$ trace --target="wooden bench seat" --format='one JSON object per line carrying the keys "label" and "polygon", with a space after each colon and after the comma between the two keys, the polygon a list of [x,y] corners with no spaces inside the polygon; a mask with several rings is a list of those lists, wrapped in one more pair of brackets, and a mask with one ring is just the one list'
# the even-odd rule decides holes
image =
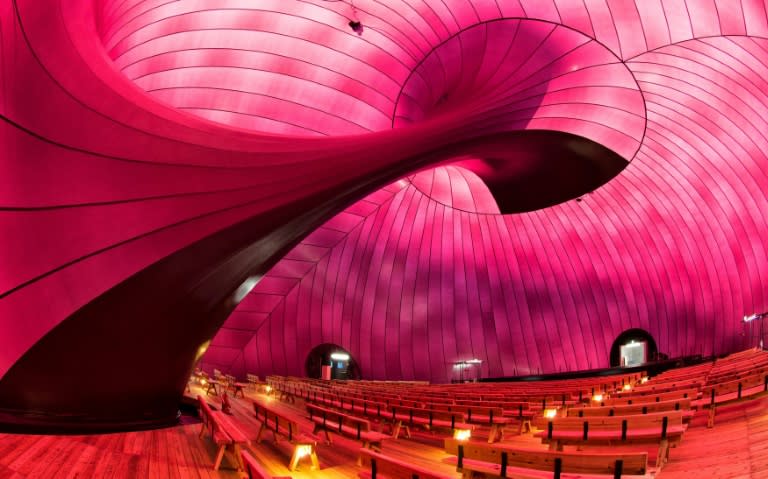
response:
{"label": "wooden bench seat", "polygon": [[239,471],[243,469],[243,465],[241,461],[241,452],[243,446],[250,447],[250,441],[243,431],[237,426],[232,418],[220,412],[212,410],[202,396],[198,396],[198,401],[199,413],[202,423],[202,427],[199,436],[202,437],[207,431],[213,442],[219,448],[214,463],[214,470],[218,470],[225,453],[230,453],[233,462]]}
{"label": "wooden bench seat", "polygon": [[753,399],[768,394],[768,374],[760,373],[751,376],[728,382],[711,385],[704,388],[701,400],[697,401],[698,406],[709,408],[708,420],[707,427],[712,428],[714,424],[717,407]]}
{"label": "wooden bench seat", "polygon": [[452,431],[456,429],[467,429],[471,430],[475,427],[468,423],[464,414],[457,412],[408,407],[392,407],[382,417],[393,424],[392,438],[398,439],[401,428],[405,428],[406,433],[406,437],[411,438],[411,433],[410,428],[417,425],[430,430],[437,429],[449,429]]}
{"label": "wooden bench seat", "polygon": [[247,372],[246,376],[248,388],[255,392],[262,391],[267,384],[265,382],[261,382],[258,376],[248,373]]}
{"label": "wooden bench seat", "polygon": [[385,403],[376,401],[367,400],[356,398],[351,399],[332,395],[317,395],[308,397],[307,401],[317,403],[329,407],[341,410],[352,415],[374,418],[380,420],[386,419],[389,408]]}
{"label": "wooden bench seat", "polygon": [[668,459],[669,449],[679,444],[686,429],[684,424],[682,410],[642,415],[583,417],[564,417],[554,418],[548,421],[546,429],[534,435],[550,445],[551,449],[562,450],[563,445],[612,445],[635,444],[658,444],[657,468],[661,469]]}
{"label": "wooden bench seat", "polygon": [[210,395],[212,391],[214,395],[219,395],[220,392],[219,389],[222,385],[223,384],[219,381],[215,379],[207,379],[205,387],[206,395]]}
{"label": "wooden bench seat", "polygon": [[364,448],[360,450],[361,463],[365,469],[358,473],[359,479],[456,479],[456,475],[449,475],[437,473],[435,471],[400,460]]}
{"label": "wooden bench seat", "polygon": [[317,437],[301,431],[296,418],[281,412],[270,406],[258,401],[253,401],[253,406],[256,417],[260,422],[260,427],[257,435],[256,442],[260,442],[262,434],[265,429],[272,432],[274,441],[277,442],[279,437],[283,437],[293,445],[293,451],[289,465],[289,469],[293,471],[297,469],[299,461],[307,455],[311,461],[312,469],[319,469],[319,461],[316,452]]}
{"label": "wooden bench seat", "polygon": [[486,426],[490,427],[488,442],[491,443],[502,440],[503,436],[504,427],[511,423],[511,418],[504,415],[504,411],[499,407],[446,404],[433,404],[429,407],[435,410],[443,410],[464,413],[467,423]]}
{"label": "wooden bench seat", "polygon": [[745,370],[733,371],[726,373],[715,375],[710,375],[707,379],[707,385],[712,385],[726,382],[735,381],[757,375],[764,375],[768,373],[768,367],[762,367]]}
{"label": "wooden bench seat", "polygon": [[291,476],[274,476],[268,473],[266,469],[259,463],[256,460],[251,454],[246,451],[241,451],[241,457],[248,479],[291,479]]}
{"label": "wooden bench seat", "polygon": [[573,406],[574,408],[596,406],[609,406],[630,405],[669,401],[681,399],[690,399],[694,402],[699,396],[699,390],[694,388],[644,395],[624,397],[619,396],[607,398],[598,403],[594,402],[590,405],[579,405]]}
{"label": "wooden bench seat", "polygon": [[329,445],[332,441],[329,432],[346,435],[362,442],[363,447],[381,451],[381,442],[390,436],[372,430],[370,421],[327,408],[307,403],[305,406],[310,415],[310,419],[315,423],[313,434],[315,434],[319,431],[323,431]]}
{"label": "wooden bench seat", "polygon": [[572,417],[616,416],[621,416],[654,413],[668,411],[683,411],[683,421],[690,420],[694,415],[694,411],[691,410],[692,402],[690,399],[678,399],[680,400],[665,401],[644,403],[628,405],[604,406],[576,408],[568,409],[567,416]]}
{"label": "wooden bench seat", "polygon": [[504,444],[490,444],[479,442],[463,442],[452,439],[445,439],[445,452],[454,456],[444,461],[457,466],[457,470],[463,473],[463,477],[467,479],[479,476],[486,477],[548,479],[553,477],[563,479],[574,473],[580,478],[598,478],[645,477],[648,472],[646,452],[591,453],[582,451],[574,452],[551,451],[536,449],[516,447]]}
{"label": "wooden bench seat", "polygon": [[656,383],[652,382],[637,385],[628,390],[621,389],[614,394],[619,397],[626,397],[658,394],[659,393],[692,389],[700,389],[706,381],[702,378],[681,381],[680,380]]}
{"label": "wooden bench seat", "polygon": [[231,375],[224,375],[224,383],[227,389],[231,391],[233,397],[237,397],[238,393],[244,398],[245,396],[244,391],[246,387],[248,387],[247,383],[238,382],[236,378]]}

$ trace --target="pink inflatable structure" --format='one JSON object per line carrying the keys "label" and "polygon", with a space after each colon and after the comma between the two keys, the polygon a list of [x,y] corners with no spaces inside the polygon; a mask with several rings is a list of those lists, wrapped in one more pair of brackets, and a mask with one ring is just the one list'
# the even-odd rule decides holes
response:
{"label": "pink inflatable structure", "polygon": [[451,380],[453,362],[480,358],[484,377],[607,367],[611,344],[625,329],[644,328],[668,356],[721,354],[748,346],[741,317],[767,308],[768,140],[768,20],[765,2],[748,0],[408,0],[382,1],[264,0],[0,0],[0,422],[21,429],[102,429],[159,425],[174,420],[180,395],[195,361],[231,372],[302,374],[307,353],[320,343],[337,343],[353,354],[365,378]]}

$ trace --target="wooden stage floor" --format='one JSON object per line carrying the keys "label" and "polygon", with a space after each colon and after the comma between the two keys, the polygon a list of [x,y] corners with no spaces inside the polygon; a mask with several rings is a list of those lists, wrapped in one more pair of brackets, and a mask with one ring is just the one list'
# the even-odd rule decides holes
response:
{"label": "wooden stage floor", "polygon": [[[216,449],[208,438],[198,439],[200,424],[188,422],[184,425],[158,430],[85,436],[52,436],[0,434],[0,479],[45,478],[179,478],[240,478],[226,458],[219,472],[211,470]],[[663,478],[723,478],[768,478],[768,397],[731,407],[719,409],[714,429],[706,429],[706,415],[697,415],[685,435],[681,446],[671,451],[669,464],[656,476]],[[358,442],[334,436],[334,445],[318,444],[321,471],[310,471],[307,463],[291,474],[287,467],[292,449],[285,443],[273,444],[270,433],[266,433],[263,442],[255,446],[255,456],[275,475],[293,476],[298,479],[332,479],[357,477],[360,468],[356,465]],[[447,456],[442,450],[438,441],[424,434],[416,438],[384,441],[384,454],[404,459],[459,478],[453,467],[442,462]],[[233,404],[234,413],[248,434],[255,438],[258,428],[248,399],[234,399]],[[509,434],[504,441],[532,447],[545,447],[529,435],[517,436]],[[208,401],[218,408],[220,400],[212,395]],[[300,400],[297,405],[283,405],[287,408],[302,409]],[[302,422],[311,431],[309,419]],[[201,390],[193,390],[192,395],[203,394]]]}

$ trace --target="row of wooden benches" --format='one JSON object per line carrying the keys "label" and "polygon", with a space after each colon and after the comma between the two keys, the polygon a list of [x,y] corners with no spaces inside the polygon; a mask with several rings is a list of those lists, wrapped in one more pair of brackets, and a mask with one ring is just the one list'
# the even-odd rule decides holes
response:
{"label": "row of wooden benches", "polygon": [[[623,458],[614,460],[600,455],[581,453],[562,453],[558,456],[556,450],[567,444],[623,443],[628,444],[659,442],[659,452],[656,463],[659,468],[665,463],[668,457],[669,446],[678,443],[684,429],[680,423],[682,415],[668,415],[659,423],[659,415],[651,415],[639,418],[625,418],[617,417],[572,421],[568,422],[569,417],[554,420],[548,430],[539,434],[543,441],[552,444],[552,452],[539,451],[511,450],[506,446],[499,445],[483,447],[481,443],[464,443],[448,440],[445,445],[451,453],[451,444],[456,445],[459,466],[466,474],[476,472],[486,474],[496,472],[504,478],[504,471],[513,471],[516,466],[513,460],[520,460],[525,468],[531,468],[535,460],[543,464],[549,461],[553,468],[550,472],[576,472],[571,463],[582,464],[574,467],[587,467],[593,473],[609,471],[620,477],[622,472],[639,471],[635,463],[644,464],[647,460],[647,456],[627,454],[612,454]],[[366,449],[361,452],[361,457],[380,461],[380,465],[408,470],[412,466],[367,450],[381,451],[381,441],[388,436],[371,430],[370,422],[326,408],[310,405],[308,409],[316,426],[314,432],[323,431],[330,443],[329,432],[344,434],[360,440]],[[276,439],[278,435],[284,436],[298,448],[309,448],[306,454],[313,458],[313,464],[317,467],[317,460],[314,454],[314,438],[302,433],[296,421],[262,404],[255,402],[254,409],[262,425],[257,440],[265,429],[272,431]],[[481,464],[472,462],[487,462],[488,453],[500,459],[498,464]],[[298,462],[296,451],[289,467],[293,470]],[[461,467],[463,459],[468,466]],[[539,477],[531,474],[523,477]],[[654,430],[653,424],[660,424]]]}
{"label": "row of wooden benches", "polygon": [[[398,438],[401,430],[405,432],[406,437],[410,437],[412,427],[417,426],[432,430],[445,429],[451,432],[456,429],[472,430],[477,426],[488,426],[488,442],[494,442],[502,439],[504,428],[513,422],[513,418],[504,415],[502,408],[462,407],[457,406],[457,410],[449,410],[441,408],[432,409],[415,407],[388,405],[372,401],[335,399],[327,396],[319,398],[316,402],[313,397],[305,400],[309,404],[314,404],[335,410],[350,416],[364,417],[391,424],[393,438]],[[530,421],[533,416],[533,412],[528,411],[518,419]]]}
{"label": "row of wooden benches", "polygon": [[[254,401],[253,405],[255,414],[260,423],[260,427],[257,435],[253,442],[259,443],[265,430],[272,432],[274,441],[285,439],[292,445],[293,451],[289,465],[289,470],[295,470],[303,457],[309,457],[313,469],[319,468],[319,463],[316,451],[316,444],[318,438],[300,429],[298,421],[292,415],[281,412],[264,404]],[[252,447],[252,442],[234,418],[219,411],[214,411],[202,396],[198,396],[198,405],[202,426],[199,436],[203,437],[206,433],[218,449],[214,461],[214,470],[218,470],[225,455],[229,456],[231,462],[240,470],[244,469],[241,452],[245,449]]]}
{"label": "row of wooden benches", "polygon": [[337,387],[312,383],[308,384],[301,381],[275,380],[269,383],[274,390],[301,397],[305,397],[314,394],[330,393],[344,396],[349,398],[368,399],[372,398],[389,403],[401,400],[428,403],[442,403],[453,404],[459,401],[512,401],[551,404],[559,403],[563,404],[581,401],[589,398],[598,393],[608,393],[614,390],[592,388],[584,390],[557,392],[544,392],[540,390],[532,390],[526,393],[521,391],[502,391],[501,393],[489,394],[478,391],[477,393],[457,390],[455,394],[435,395],[422,391],[401,391],[395,392],[383,390],[373,390]]}
{"label": "row of wooden benches", "polygon": [[[649,470],[646,452],[630,452],[608,453],[546,451],[472,442],[464,442],[448,439],[444,442],[446,451],[452,455],[446,462],[455,465],[457,470],[467,479],[477,476],[523,479],[561,479],[563,474],[576,474],[582,479],[612,477],[616,479],[629,475],[634,477],[646,476]],[[365,468],[357,474],[362,479],[379,479],[384,477],[398,479],[456,479],[453,475],[439,473],[424,467],[386,455],[378,451],[363,448],[359,450],[360,464]],[[249,479],[288,479],[283,476],[272,476],[248,451],[240,451],[241,462]]]}
{"label": "row of wooden benches", "polygon": [[[535,435],[545,443],[549,443],[553,449],[562,449],[563,445],[626,444],[658,444],[657,464],[661,467],[667,460],[669,453],[669,447],[679,443],[685,430],[684,420],[691,418],[690,397],[671,401],[657,402],[615,407],[590,407],[570,409],[564,417],[537,419],[536,426],[545,430]],[[353,407],[354,401],[347,401],[349,414],[333,409],[308,404],[307,407],[313,420],[322,425],[323,430],[339,428],[338,432],[357,436],[358,441],[367,434],[378,434],[370,431],[370,423],[350,414],[364,412],[358,407]],[[401,417],[396,414],[391,416],[378,410],[376,417],[394,422],[425,425],[424,416]],[[472,427],[472,424],[459,424],[456,420],[456,416],[451,416],[451,422],[444,420],[439,422],[433,417],[429,426],[438,426],[453,429],[459,427]],[[380,433],[376,440],[377,444],[383,437]],[[338,408],[343,404],[339,402],[332,405]]]}
{"label": "row of wooden benches", "polygon": [[[562,475],[584,479],[612,478],[617,479],[629,474],[633,477],[646,476],[648,472],[647,452],[612,453],[561,452],[526,449],[480,443],[463,443],[453,440],[446,440],[446,451],[454,456],[446,462],[454,465],[464,478],[483,477],[493,477],[521,479],[561,479]],[[361,450],[362,465],[366,468],[357,475],[362,479],[392,478],[403,479],[455,479],[453,475],[437,472],[433,469],[424,467],[370,450]]]}

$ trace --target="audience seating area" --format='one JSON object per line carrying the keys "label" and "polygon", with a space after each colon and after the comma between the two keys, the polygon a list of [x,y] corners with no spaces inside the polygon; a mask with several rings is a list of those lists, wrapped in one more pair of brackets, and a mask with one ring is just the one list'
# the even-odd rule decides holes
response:
{"label": "audience seating area", "polygon": [[362,418],[347,414],[343,412],[307,403],[306,407],[311,419],[315,424],[313,435],[322,430],[325,436],[326,440],[329,444],[333,442],[329,432],[352,437],[361,442],[364,448],[370,448],[376,450],[380,450],[382,441],[389,436],[372,430],[370,421]]}
{"label": "audience seating area", "polygon": [[448,438],[445,442],[445,452],[457,457],[451,457],[448,462],[456,465],[457,469],[467,478],[476,476],[541,478],[560,477],[561,474],[585,474],[605,477],[609,475],[618,478],[625,475],[638,476],[645,476],[648,469],[647,452],[620,452],[614,453],[578,451],[574,452],[550,451],[495,444],[487,444],[480,442],[463,442]]}
{"label": "audience seating area", "polygon": [[548,421],[546,430],[536,433],[535,437],[541,438],[543,442],[550,444],[552,450],[562,451],[564,445],[575,445],[579,446],[600,445],[652,444],[659,446],[656,466],[660,469],[668,459],[670,446],[674,447],[679,444],[686,429],[682,421],[682,410],[659,413],[619,416],[566,417],[554,418]]}
{"label": "audience seating area", "polygon": [[296,418],[287,412],[281,411],[277,408],[259,401],[253,401],[253,406],[256,418],[262,423],[255,441],[260,442],[264,430],[268,430],[272,433],[275,443],[281,438],[286,440],[294,447],[289,466],[292,471],[296,469],[301,458],[307,456],[311,459],[312,469],[319,469],[319,464],[316,449],[317,438],[311,434],[302,430]]}
{"label": "audience seating area", "polygon": [[[321,468],[317,452],[318,441],[336,445],[335,436],[358,443],[358,477],[432,478],[483,477],[524,478],[563,478],[652,477],[662,473],[675,448],[683,442],[690,421],[701,411],[701,429],[706,415],[712,428],[717,408],[759,397],[768,391],[768,352],[751,350],[693,366],[673,369],[651,378],[639,373],[556,381],[446,384],[434,385],[418,382],[326,381],[270,375],[264,384],[250,374],[245,384],[214,370],[221,391],[250,404],[259,427],[255,434],[245,434],[234,417],[212,410],[202,395],[198,397],[202,427],[199,435],[208,437],[217,446],[212,468],[218,469],[226,453],[233,467],[252,478],[274,478],[246,449],[259,448],[264,431],[270,431],[275,441],[291,444],[291,455],[287,470],[296,471],[302,458],[308,457],[312,471]],[[416,439],[437,445],[448,454],[435,469],[387,453],[391,443]],[[211,380],[201,382],[204,373],[198,371],[193,379],[207,388]],[[449,464],[456,474],[444,474]],[[653,460],[649,462],[650,451],[655,451]]]}
{"label": "audience seating area", "polygon": [[207,434],[218,448],[217,454],[214,461],[213,469],[218,470],[222,461],[224,454],[229,452],[233,463],[235,463],[238,470],[242,470],[243,466],[241,462],[241,451],[244,446],[249,447],[250,442],[246,435],[236,424],[220,411],[213,411],[202,396],[198,396],[199,409],[199,413],[202,423],[202,427],[200,432],[200,436]]}

